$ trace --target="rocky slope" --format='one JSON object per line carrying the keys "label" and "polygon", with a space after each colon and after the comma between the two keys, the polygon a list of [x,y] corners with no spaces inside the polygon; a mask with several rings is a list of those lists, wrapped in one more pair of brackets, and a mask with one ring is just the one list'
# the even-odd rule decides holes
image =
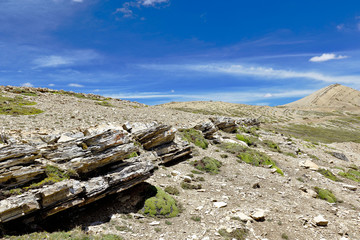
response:
{"label": "rocky slope", "polygon": [[[189,103],[182,109],[176,109],[165,106],[146,106],[141,104],[95,96],[28,88],[2,87],[0,96],[14,98],[21,96],[25,100],[38,102],[32,106],[44,112],[36,115],[0,115],[0,120],[4,126],[1,134],[2,146],[0,150],[2,185],[2,200],[0,206],[2,229],[20,231],[20,219],[29,228],[51,231],[76,231],[75,226],[81,226],[83,233],[89,237],[111,234],[127,239],[338,239],[359,239],[360,217],[360,144],[353,142],[337,143],[335,137],[331,143],[305,140],[272,130],[268,126],[287,125],[324,117],[328,123],[328,115],[318,111],[306,111],[306,115],[294,116],[304,110],[288,110],[281,108],[261,108],[243,105],[239,106],[219,103]],[[143,209],[146,185],[159,187],[172,195],[181,211],[175,218],[151,217]],[[71,174],[60,181],[25,191],[29,185],[44,180],[46,167],[50,164]],[[259,125],[257,116],[267,113],[276,112],[276,120]],[[215,116],[224,111],[227,116],[235,108],[244,113],[252,114],[252,121],[247,114],[229,117]],[[29,200],[32,204],[17,206],[21,197]],[[137,152],[138,157],[126,158],[132,152]],[[23,240],[36,236],[32,235],[22,235]],[[6,195],[11,189],[21,189],[12,192],[12,196]],[[9,110],[10,102],[6,99],[5,108]],[[212,107],[211,112],[203,112],[208,106]],[[54,236],[45,232],[42,238]],[[122,138],[112,137],[121,133]],[[126,146],[126,154],[121,150]],[[18,239],[8,235],[8,239]],[[115,177],[120,181],[111,181]],[[59,189],[65,189],[54,195]],[[107,157],[107,150],[112,157]]]}

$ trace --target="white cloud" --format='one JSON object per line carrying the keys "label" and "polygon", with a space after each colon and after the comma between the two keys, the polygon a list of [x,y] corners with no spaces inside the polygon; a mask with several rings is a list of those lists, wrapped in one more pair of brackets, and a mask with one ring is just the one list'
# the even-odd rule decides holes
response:
{"label": "white cloud", "polygon": [[25,87],[34,87],[33,84],[32,84],[29,82],[25,83],[24,83],[20,86]]}
{"label": "white cloud", "polygon": [[270,98],[274,96],[270,93],[267,93],[263,96],[266,98]]}
{"label": "white cloud", "polygon": [[82,0],[71,0],[74,2],[82,3],[84,1]]}
{"label": "white cloud", "polygon": [[142,0],[138,1],[141,2],[139,3],[145,6],[154,6],[155,4],[159,4],[168,2],[170,0]]}
{"label": "white cloud", "polygon": [[320,56],[315,56],[309,59],[309,61],[314,62],[322,62],[332,60],[336,60],[348,58],[348,56],[338,55],[337,55],[330,53],[325,53]]}
{"label": "white cloud", "polygon": [[55,55],[43,56],[36,58],[36,59],[32,61],[35,66],[34,68],[40,68],[59,67],[73,65],[80,65],[86,63],[88,63],[96,59],[100,58],[100,57],[95,51],[91,50],[75,50],[73,51],[67,51],[62,55]]}
{"label": "white cloud", "polygon": [[69,87],[73,87],[80,88],[84,87],[84,85],[73,83],[68,84]]}
{"label": "white cloud", "polygon": [[50,56],[46,56],[40,57],[34,60],[33,62],[36,66],[37,67],[41,68],[44,67],[56,67],[64,65],[69,65],[73,63],[74,62],[70,59],[66,57],[60,56],[52,55]]}
{"label": "white cloud", "polygon": [[[123,3],[122,7],[117,9],[116,8],[115,14],[118,13],[122,13],[124,18],[130,18],[135,16],[134,12],[133,12],[132,8],[141,8],[142,6],[147,7],[155,7],[162,4],[167,3],[170,1],[168,0],[133,0],[135,1],[130,1]],[[146,20],[143,18],[141,18],[141,20]]]}
{"label": "white cloud", "polygon": [[54,87],[56,85],[54,84],[48,84],[49,87]]}
{"label": "white cloud", "polygon": [[324,82],[333,83],[354,83],[359,82],[360,76],[356,75],[342,76],[338,76],[326,75],[322,73],[316,72],[306,72],[287,70],[279,70],[271,68],[265,67],[258,67],[230,64],[224,63],[226,64],[218,64],[196,65],[140,65],[140,67],[156,70],[167,71],[175,71],[175,72],[187,70],[190,71],[205,72],[209,73],[226,74],[237,76],[250,76],[255,78],[268,79],[293,79],[300,78],[311,79]]}

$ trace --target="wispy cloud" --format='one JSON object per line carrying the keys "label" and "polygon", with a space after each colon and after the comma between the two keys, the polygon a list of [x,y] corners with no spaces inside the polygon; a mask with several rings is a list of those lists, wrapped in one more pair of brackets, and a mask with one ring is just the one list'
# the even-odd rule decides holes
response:
{"label": "wispy cloud", "polygon": [[34,85],[32,83],[28,82],[26,83],[24,83],[20,86],[25,87],[33,87]]}
{"label": "wispy cloud", "polygon": [[73,65],[79,65],[87,63],[99,58],[101,57],[95,52],[91,50],[78,50],[76,51],[71,51],[62,55],[57,55],[41,56],[33,60],[33,64],[35,65],[35,68],[40,68],[59,67]]}
{"label": "wispy cloud", "polygon": [[261,89],[256,91],[252,90],[248,90],[231,92],[197,92],[182,94],[169,94],[168,92],[160,93],[162,92],[155,93],[151,92],[133,93],[127,93],[107,95],[107,96],[115,98],[124,99],[167,99],[167,101],[208,101],[212,100],[217,101],[221,101],[237,103],[255,103],[259,101],[263,102],[268,100],[270,98],[276,99],[287,98],[292,98],[303,97],[315,91],[315,89],[302,90],[284,89],[281,91],[275,91],[270,94],[267,89]]}
{"label": "wispy cloud", "polygon": [[338,60],[348,58],[348,56],[341,55],[337,55],[332,53],[323,53],[323,54],[319,56],[315,56],[309,59],[310,62],[323,62],[331,60]]}
{"label": "wispy cloud", "polygon": [[80,84],[75,83],[71,83],[67,85],[70,87],[72,87],[81,88],[85,86]]}
{"label": "wispy cloud", "polygon": [[170,0],[136,0],[134,1],[130,1],[123,3],[122,7],[117,9],[116,9],[115,13],[122,13],[124,18],[131,18],[136,16],[134,13],[133,8],[149,7],[153,7],[160,6],[165,3],[169,3]]}
{"label": "wispy cloud", "polygon": [[327,75],[319,72],[286,70],[280,69],[275,69],[267,67],[249,66],[240,65],[234,64],[228,64],[216,64],[194,65],[140,65],[141,67],[149,69],[165,71],[181,72],[182,71],[193,71],[207,73],[227,74],[237,76],[250,76],[255,78],[270,79],[293,79],[295,78],[310,79],[330,83],[352,83],[359,82],[360,76],[356,75],[341,76]]}

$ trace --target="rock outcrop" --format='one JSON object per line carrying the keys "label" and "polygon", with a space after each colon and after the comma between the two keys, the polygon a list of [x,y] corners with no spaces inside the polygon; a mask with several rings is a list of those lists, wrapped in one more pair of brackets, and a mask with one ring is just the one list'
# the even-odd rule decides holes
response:
{"label": "rock outcrop", "polygon": [[[59,141],[60,137],[48,135],[43,141],[47,144],[33,146],[29,144],[8,145],[0,148],[0,185],[1,189],[0,214],[0,222],[5,223],[20,219],[26,220],[44,218],[73,207],[80,207],[103,198],[108,195],[121,192],[145,180],[151,175],[154,168],[153,162],[160,160],[162,164],[188,156],[191,152],[190,145],[175,136],[177,130],[170,126],[155,123],[147,124],[136,123],[132,124],[126,123],[123,129],[118,127],[95,129],[90,129],[84,134],[78,134],[76,138],[70,138],[66,141]],[[49,167],[62,176],[60,177],[49,175]]]}

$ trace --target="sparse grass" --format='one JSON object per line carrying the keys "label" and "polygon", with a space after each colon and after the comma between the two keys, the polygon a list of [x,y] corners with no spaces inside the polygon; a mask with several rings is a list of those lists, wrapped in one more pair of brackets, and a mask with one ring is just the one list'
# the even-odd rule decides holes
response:
{"label": "sparse grass", "polygon": [[168,217],[168,218],[177,216],[179,212],[176,201],[168,194],[160,188],[156,187],[156,192],[157,190],[156,196],[147,199],[144,204],[143,213],[152,217],[160,217],[160,216],[164,217]]}
{"label": "sparse grass", "polygon": [[281,236],[282,239],[288,240],[289,238],[287,234],[285,233],[284,232]]}
{"label": "sparse grass", "polygon": [[87,99],[91,100],[98,101],[103,99],[103,97],[99,96],[97,96],[93,95],[95,96],[87,95],[82,93],[78,93],[69,91],[60,90],[58,91],[51,92],[54,94],[66,95],[71,96],[82,99]]}
{"label": "sparse grass", "polygon": [[360,171],[354,170],[355,169],[350,169],[346,172],[344,171],[339,173],[339,175],[345,178],[347,178],[351,180],[356,182],[360,182]]}
{"label": "sparse grass", "polygon": [[322,169],[322,168],[318,170],[318,172],[327,178],[333,181],[340,181],[340,179],[335,176],[330,170],[324,169]]}
{"label": "sparse grass", "polygon": [[234,154],[242,161],[255,166],[260,166],[271,165],[271,167],[276,169],[276,170],[279,174],[284,175],[283,171],[278,167],[277,168],[276,162],[272,160],[269,156],[264,153],[258,151],[250,148],[247,148],[235,143],[223,143],[219,145],[220,148],[230,153]]}
{"label": "sparse grass", "polygon": [[168,220],[166,220],[165,223],[167,225],[173,225],[171,224],[173,223]]}
{"label": "sparse grass", "polygon": [[281,152],[280,148],[277,143],[274,142],[270,140],[266,140],[262,142],[272,151],[277,152]]}
{"label": "sparse grass", "polygon": [[245,136],[243,135],[237,134],[236,137],[237,139],[246,143],[247,143],[247,145],[251,146],[256,145],[256,141],[258,140],[252,137]]}
{"label": "sparse grass", "polygon": [[316,160],[320,160],[318,157],[312,154],[307,154],[311,159]]}
{"label": "sparse grass", "polygon": [[305,139],[313,143],[318,142],[326,143],[339,142],[355,142],[360,143],[360,131],[354,131],[348,130],[344,128],[329,128],[314,126],[304,125],[300,125],[292,124],[285,127],[275,129],[275,130],[284,134],[288,135],[290,134],[302,139],[305,140]]}
{"label": "sparse grass", "polygon": [[192,170],[190,171],[194,174],[204,174],[204,173],[196,170]]}
{"label": "sparse grass", "polygon": [[39,109],[32,107],[27,107],[32,105],[36,105],[36,103],[25,100],[22,97],[18,96],[14,98],[9,97],[5,97],[0,95],[0,115],[15,115],[13,116],[22,115],[33,115],[42,113],[43,111]]}
{"label": "sparse grass", "polygon": [[200,184],[191,184],[183,181],[182,183],[181,181],[181,188],[185,189],[186,190],[195,190],[202,189],[202,185]]}
{"label": "sparse grass", "polygon": [[292,158],[297,158],[297,155],[291,152],[285,152],[282,154],[289,156],[294,157]]}
{"label": "sparse grass", "polygon": [[158,233],[162,231],[161,228],[157,227],[156,228],[155,226],[154,231]]}
{"label": "sparse grass", "polygon": [[55,232],[51,233],[43,232],[37,232],[20,236],[5,236],[5,239],[14,240],[26,240],[33,239],[38,240],[42,239],[53,240],[107,240],[122,240],[124,239],[120,236],[112,234],[98,235],[91,235],[84,232],[79,228],[77,228],[73,230],[68,232]]}
{"label": "sparse grass", "polygon": [[178,195],[180,194],[179,190],[175,187],[171,186],[167,186],[164,190],[166,192],[172,195]]}
{"label": "sparse grass", "polygon": [[192,165],[198,170],[207,172],[211,174],[217,174],[219,173],[219,169],[222,165],[223,164],[219,161],[213,158],[209,157],[205,157],[201,159],[202,160],[192,162]]}
{"label": "sparse grass", "polygon": [[337,201],[336,197],[335,196],[331,191],[327,189],[323,189],[318,187],[315,187],[314,189],[318,195],[317,196],[318,198],[328,201],[330,203],[336,203]]}
{"label": "sparse grass", "polygon": [[223,158],[228,158],[228,155],[226,154],[221,154],[220,157]]}
{"label": "sparse grass", "polygon": [[205,149],[207,148],[209,143],[208,142],[203,136],[202,133],[194,129],[183,129],[185,130],[180,130],[180,134],[181,134],[183,139],[189,142],[193,143],[197,146],[203,149]]}
{"label": "sparse grass", "polygon": [[129,227],[124,225],[125,226],[115,226],[115,228],[117,231],[126,232],[133,232]]}
{"label": "sparse grass", "polygon": [[135,158],[133,157],[138,157],[138,153],[137,152],[133,152],[129,154],[124,158],[126,159]]}
{"label": "sparse grass", "polygon": [[201,221],[201,217],[199,216],[192,216],[191,219],[192,220],[196,222],[200,222]]}
{"label": "sparse grass", "polygon": [[234,240],[232,239],[241,240],[245,240],[248,234],[248,231],[244,228],[240,228],[242,229],[238,229],[231,231],[233,232],[227,232],[227,230],[225,229],[221,229],[217,232],[226,240]]}
{"label": "sparse grass", "polygon": [[257,127],[239,127],[238,132],[242,133],[240,132],[242,132],[250,134],[254,136],[259,136],[256,131],[260,129]]}
{"label": "sparse grass", "polygon": [[54,166],[47,165],[45,169],[46,178],[39,182],[31,184],[30,186],[24,188],[24,190],[39,188],[45,185],[49,185],[52,184],[71,178],[69,177],[75,173],[64,171]]}
{"label": "sparse grass", "polygon": [[104,101],[99,101],[95,103],[98,105],[108,107],[114,107],[114,105],[113,105],[107,101],[103,100]]}

